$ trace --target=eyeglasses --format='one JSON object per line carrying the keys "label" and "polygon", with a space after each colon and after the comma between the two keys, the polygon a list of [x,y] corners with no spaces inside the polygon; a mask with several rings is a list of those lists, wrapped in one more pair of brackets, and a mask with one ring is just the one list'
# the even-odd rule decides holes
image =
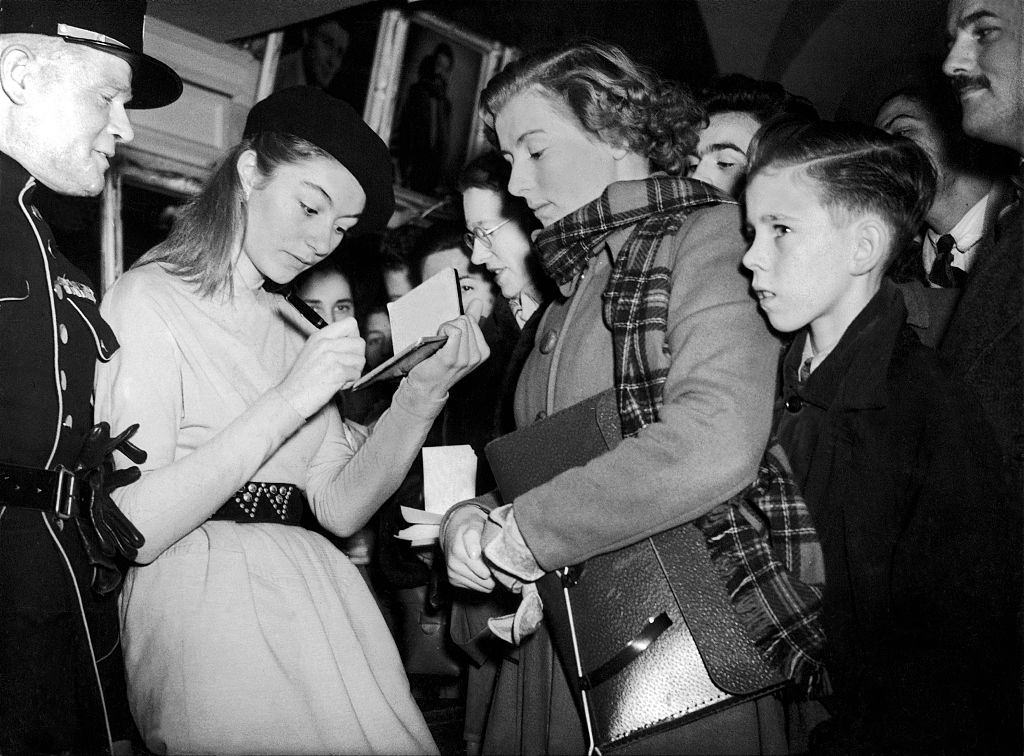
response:
{"label": "eyeglasses", "polygon": [[480,241],[486,249],[492,249],[492,244],[491,235],[508,223],[513,219],[509,218],[490,229],[484,229],[476,226],[472,231],[465,233],[463,237],[464,242],[468,249],[472,251],[476,240]]}

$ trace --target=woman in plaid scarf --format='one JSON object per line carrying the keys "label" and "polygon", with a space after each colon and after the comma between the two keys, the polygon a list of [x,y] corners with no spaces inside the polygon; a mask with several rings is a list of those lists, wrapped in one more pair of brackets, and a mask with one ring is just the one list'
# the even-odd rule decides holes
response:
{"label": "woman in plaid scarf", "polygon": [[[452,584],[482,592],[522,587],[546,571],[582,562],[704,515],[754,481],[768,437],[778,346],[759,317],[738,263],[745,249],[736,202],[709,186],[680,176],[704,115],[688,93],[635,64],[619,49],[594,42],[516,61],[490,82],[482,97],[485,117],[512,171],[509,192],[524,198],[544,228],[535,239],[545,268],[562,294],[546,311],[517,387],[515,409],[520,427],[614,387],[624,441],[585,467],[569,470],[503,506],[489,495],[464,503],[448,515],[442,536]],[[501,668],[484,741],[484,753],[578,753],[586,751],[584,728],[544,628],[526,600],[505,633],[522,644]],[[632,744],[637,750],[662,753],[783,752],[788,749],[780,704],[769,695]]]}

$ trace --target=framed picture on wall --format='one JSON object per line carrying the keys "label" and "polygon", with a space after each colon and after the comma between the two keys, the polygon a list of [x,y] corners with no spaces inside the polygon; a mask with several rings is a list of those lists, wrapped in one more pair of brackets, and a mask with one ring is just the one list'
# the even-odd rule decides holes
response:
{"label": "framed picture on wall", "polygon": [[510,57],[510,49],[427,12],[406,13],[392,9],[382,15],[364,118],[390,146],[395,162],[397,183],[407,190],[426,195],[441,196],[451,191],[462,165],[487,147],[478,107],[480,93],[488,81]]}
{"label": "framed picture on wall", "polygon": [[276,45],[270,45],[271,35],[263,34],[235,40],[234,44],[248,50],[257,60],[263,61],[269,48],[275,49],[272,81],[263,94],[294,85],[316,86],[349,103],[359,112],[364,111],[372,64],[376,53],[375,45],[382,11],[374,6],[361,6],[296,23],[280,29]]}

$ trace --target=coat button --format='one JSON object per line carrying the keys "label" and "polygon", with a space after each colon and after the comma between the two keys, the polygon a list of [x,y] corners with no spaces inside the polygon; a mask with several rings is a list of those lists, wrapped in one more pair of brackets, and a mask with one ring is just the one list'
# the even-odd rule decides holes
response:
{"label": "coat button", "polygon": [[553,330],[549,330],[544,336],[540,344],[539,351],[543,354],[548,354],[553,351],[557,343],[558,333]]}
{"label": "coat button", "polygon": [[61,389],[66,391],[67,387],[67,379],[65,371],[61,369],[60,374],[60,381]]}
{"label": "coat button", "polygon": [[802,407],[803,403],[801,398],[796,395],[792,395],[786,399],[784,405],[789,412],[794,413],[798,412]]}
{"label": "coat button", "polygon": [[54,292],[58,300],[62,300],[64,296],[63,287],[59,283],[55,283],[53,287]]}
{"label": "coat button", "polygon": [[536,422],[544,419],[549,415],[546,411],[542,410],[537,413],[537,414],[535,418]]}
{"label": "coat button", "polygon": [[66,326],[62,323],[59,327],[59,335],[61,343],[66,344],[68,343],[68,332]]}

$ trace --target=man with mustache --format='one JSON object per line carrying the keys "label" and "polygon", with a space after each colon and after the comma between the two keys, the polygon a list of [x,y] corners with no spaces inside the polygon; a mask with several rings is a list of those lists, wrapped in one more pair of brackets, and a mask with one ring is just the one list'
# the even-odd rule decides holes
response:
{"label": "man with mustache", "polygon": [[[993,247],[983,258],[979,258],[966,280],[964,291],[939,350],[950,362],[955,372],[974,390],[1002,448],[1003,466],[1017,496],[1021,496],[1022,464],[1024,453],[1021,322],[1022,256],[1024,249],[1024,214],[1021,201],[1021,173],[1015,177],[1017,199],[996,218]],[[963,129],[968,135],[1024,153],[1024,4],[1019,0],[949,0],[946,29],[951,46],[942,68],[951,80],[963,109]]]}

